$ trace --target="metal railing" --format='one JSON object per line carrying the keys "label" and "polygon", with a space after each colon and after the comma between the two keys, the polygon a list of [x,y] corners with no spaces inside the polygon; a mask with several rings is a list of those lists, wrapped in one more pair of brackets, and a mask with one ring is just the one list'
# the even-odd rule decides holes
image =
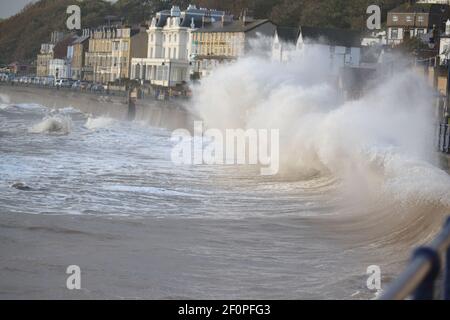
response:
{"label": "metal railing", "polygon": [[439,151],[446,153],[450,153],[450,126],[447,124],[440,124],[439,129],[439,141],[438,143]]}
{"label": "metal railing", "polygon": [[388,288],[380,298],[382,300],[403,300],[410,297],[414,300],[433,300],[435,297],[435,285],[440,275],[443,274],[442,283],[441,296],[443,300],[450,300],[450,218],[449,216],[443,229],[429,245],[416,249],[413,254],[410,263],[405,270]]}

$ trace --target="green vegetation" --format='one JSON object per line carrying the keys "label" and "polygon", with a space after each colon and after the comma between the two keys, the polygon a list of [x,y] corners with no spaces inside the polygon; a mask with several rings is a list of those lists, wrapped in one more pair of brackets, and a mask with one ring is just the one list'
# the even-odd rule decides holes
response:
{"label": "green vegetation", "polygon": [[[303,25],[337,27],[344,28],[361,29],[365,27],[366,8],[371,4],[379,4],[383,10],[383,17],[387,16],[385,12],[405,1],[401,0],[118,0],[115,4],[102,0],[86,0],[77,3],[82,8],[82,27],[92,27],[102,24],[106,15],[115,15],[123,17],[127,23],[132,24],[141,23],[149,20],[154,13],[160,10],[170,8],[172,4],[179,5],[183,10],[190,2],[198,6],[226,10],[238,16],[245,7],[251,9],[257,18],[269,18],[277,24],[294,26]],[[27,6],[18,14],[8,19],[0,21],[0,61],[9,62],[16,60],[25,61],[30,61],[35,59],[41,43],[48,41],[52,30],[65,30],[66,14],[66,8],[70,5],[74,4],[74,0],[41,0]]]}

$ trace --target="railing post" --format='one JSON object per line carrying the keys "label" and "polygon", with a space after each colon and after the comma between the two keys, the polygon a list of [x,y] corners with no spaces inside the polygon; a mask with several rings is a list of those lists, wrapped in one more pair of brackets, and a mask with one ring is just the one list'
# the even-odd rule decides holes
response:
{"label": "railing post", "polygon": [[[443,292],[442,294],[443,300],[450,300],[450,248],[449,246],[446,250],[444,259],[444,269],[443,288]],[[448,217],[444,228],[450,228],[450,217]]]}
{"label": "railing post", "polygon": [[434,249],[427,247],[420,247],[414,251],[412,260],[423,258],[427,260],[431,263],[431,267],[427,275],[420,285],[418,286],[413,294],[413,300],[433,300],[434,290],[434,284],[440,270],[440,258],[438,253]]}

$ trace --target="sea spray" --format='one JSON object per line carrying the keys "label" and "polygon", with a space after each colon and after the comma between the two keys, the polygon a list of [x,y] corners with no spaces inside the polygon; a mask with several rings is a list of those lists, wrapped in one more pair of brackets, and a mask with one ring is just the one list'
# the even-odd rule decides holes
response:
{"label": "sea spray", "polygon": [[115,120],[111,118],[105,117],[99,117],[97,118],[89,117],[86,122],[84,126],[84,127],[88,129],[93,130],[110,127],[112,125],[115,123]]}
{"label": "sea spray", "polygon": [[[404,221],[420,219],[430,209],[441,214],[450,208],[450,179],[447,173],[432,165],[435,156],[434,143],[433,92],[422,77],[411,71],[402,71],[389,78],[375,79],[361,98],[351,101],[345,100],[329,70],[327,52],[317,48],[293,56],[293,60],[288,63],[281,63],[258,57],[249,57],[219,68],[194,89],[194,98],[190,106],[202,119],[208,127],[225,129],[230,128],[263,128],[280,130],[280,176],[290,177],[294,175],[313,177],[320,175],[330,175],[339,179],[342,183],[341,191],[346,201],[361,203],[352,213],[374,212],[375,207],[383,208],[388,215],[401,210],[393,226],[404,226]],[[440,218],[432,222],[440,225]]]}
{"label": "sea spray", "polygon": [[31,133],[37,134],[41,133],[65,135],[70,133],[72,128],[72,121],[70,117],[62,115],[56,115],[52,116],[47,116],[39,123],[30,128],[29,131]]}

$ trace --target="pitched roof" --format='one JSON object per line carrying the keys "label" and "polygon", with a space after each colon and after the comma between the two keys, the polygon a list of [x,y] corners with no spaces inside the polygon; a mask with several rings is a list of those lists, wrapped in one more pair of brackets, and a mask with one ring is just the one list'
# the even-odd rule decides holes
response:
{"label": "pitched roof", "polygon": [[75,40],[79,38],[78,37],[74,35],[69,35],[56,44],[53,51],[54,51],[54,58],[57,59],[63,59],[67,57],[67,50],[68,46],[72,45]]}
{"label": "pitched roof", "polygon": [[277,27],[277,30],[276,30],[278,37],[281,42],[290,43],[296,43],[298,39],[300,31],[300,29],[299,28],[291,27]]}
{"label": "pitched roof", "polygon": [[86,36],[80,36],[74,40],[72,44],[81,44],[88,40],[89,40],[90,36],[88,35],[84,35]]}
{"label": "pitched roof", "polygon": [[216,32],[247,32],[252,30],[266,23],[270,23],[270,19],[258,19],[251,22],[245,23],[240,20],[234,20],[230,22],[225,22],[224,24],[220,23],[213,23],[209,25],[194,31],[195,32],[201,32],[205,33]]}
{"label": "pitched roof", "polygon": [[337,46],[352,47],[361,47],[361,35],[359,31],[340,29],[309,27],[302,26],[304,27],[300,27],[300,32],[305,42],[314,42]]}

